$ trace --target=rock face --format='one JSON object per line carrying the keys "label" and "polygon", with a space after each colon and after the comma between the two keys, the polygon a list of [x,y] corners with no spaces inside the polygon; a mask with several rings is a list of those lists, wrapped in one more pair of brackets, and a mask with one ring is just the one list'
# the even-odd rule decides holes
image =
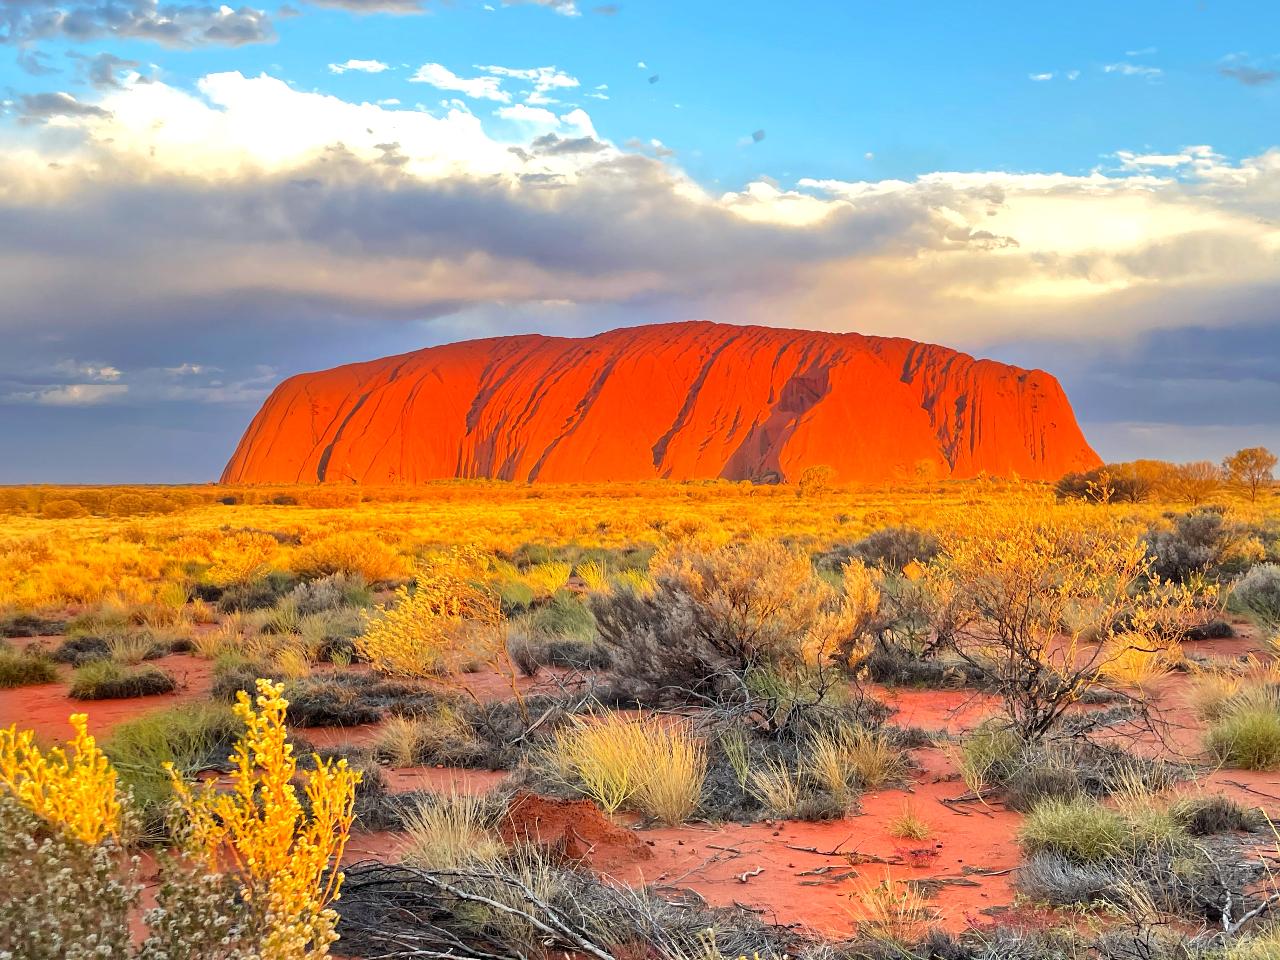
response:
{"label": "rock face", "polygon": [[222,475],[224,483],[328,482],[376,484],[477,477],[558,482],[662,478],[795,479],[807,465],[829,464],[841,481],[875,481],[924,472],[939,476],[970,477],[982,473],[1047,480],[1101,463],[1084,439],[1060,384],[1049,374],[974,358],[950,349],[897,338],[691,322],[622,329],[579,340],[528,335],[462,342],[293,377],[278,385],[254,419]]}

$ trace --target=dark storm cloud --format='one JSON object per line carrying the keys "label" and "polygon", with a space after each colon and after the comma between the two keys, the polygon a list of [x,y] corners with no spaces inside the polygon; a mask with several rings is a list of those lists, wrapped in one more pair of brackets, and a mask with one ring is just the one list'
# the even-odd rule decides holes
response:
{"label": "dark storm cloud", "polygon": [[142,65],[139,61],[121,58],[109,53],[101,53],[91,56],[73,53],[70,57],[79,61],[85,79],[98,90],[119,89],[121,85],[118,74],[125,70],[135,69]]}
{"label": "dark storm cloud", "polygon": [[43,39],[58,38],[78,42],[104,37],[150,40],[167,46],[186,47],[219,45],[234,46],[272,41],[275,37],[274,29],[266,12],[245,6],[234,9],[214,5],[159,3],[154,0],[126,0],[122,2],[78,3],[59,0],[0,0],[0,43],[27,43]]}
{"label": "dark storm cloud", "polygon": [[1219,68],[1219,72],[1222,76],[1233,79],[1247,86],[1261,86],[1275,82],[1280,76],[1280,71],[1264,69],[1248,66],[1224,66]]}
{"label": "dark storm cloud", "polygon": [[600,141],[592,137],[562,138],[553,133],[549,133],[533,140],[530,145],[534,153],[548,155],[562,155],[596,153],[606,149],[606,145]]}
{"label": "dark storm cloud", "polygon": [[19,96],[18,101],[18,111],[20,119],[27,122],[42,122],[54,117],[96,117],[105,118],[111,116],[110,112],[98,106],[80,101],[70,94],[63,92],[45,92]]}
{"label": "dark storm cloud", "polygon": [[[572,191],[518,186],[497,178],[427,182],[395,170],[396,147],[386,143],[382,163],[364,164],[339,151],[308,170],[221,185],[175,177],[87,186],[57,205],[0,200],[0,281],[9,294],[0,305],[0,327],[37,323],[53,311],[67,327],[91,325],[106,303],[160,303],[208,288],[211,276],[228,295],[243,289],[322,301],[368,314],[426,313],[492,299],[495,277],[501,277],[506,298],[625,299],[638,296],[701,296],[768,287],[791,278],[797,265],[902,244],[916,247],[937,232],[926,210],[894,198],[833,212],[820,229],[800,231],[741,219],[718,205],[696,202],[675,193],[668,170],[655,160],[626,155],[595,164],[580,174]],[[61,97],[25,104],[42,115],[95,108]],[[41,261],[43,279],[24,281],[22,263]],[[425,271],[441,271],[437,283],[420,282]],[[63,272],[67,282],[52,282],[49,271]]]}

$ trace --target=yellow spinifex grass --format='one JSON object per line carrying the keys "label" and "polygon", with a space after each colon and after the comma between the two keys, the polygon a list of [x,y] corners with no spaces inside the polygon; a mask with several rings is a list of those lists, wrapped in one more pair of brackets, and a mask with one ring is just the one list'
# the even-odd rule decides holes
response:
{"label": "yellow spinifex grass", "polygon": [[67,747],[55,747],[43,753],[35,743],[33,730],[18,731],[16,725],[0,731],[0,788],[31,810],[86,843],[96,844],[109,835],[118,836],[121,823],[121,807],[116,788],[117,774],[88,731],[86,714],[74,714],[68,719],[76,734]]}
{"label": "yellow spinifex grass", "polygon": [[642,716],[637,720],[606,713],[581,720],[558,732],[551,748],[551,762],[561,775],[611,814],[626,805],[670,825],[685,821],[700,803],[706,772],[705,744],[691,732],[687,723]]}
{"label": "yellow spinifex grass", "polygon": [[287,737],[283,684],[258,679],[256,705],[242,690],[233,709],[246,728],[230,759],[234,766],[232,791],[222,793],[209,784],[194,792],[170,765],[166,765],[189,832],[189,843],[214,872],[228,872],[237,879],[244,901],[263,929],[261,955],[276,960],[299,960],[326,956],[336,934],[337,913],[327,905],[337,898],[343,878],[341,871],[325,872],[341,858],[354,817],[354,792],[361,774],[348,768],[345,760],[323,762],[316,756],[314,769],[304,772],[305,809],[294,784],[298,765]]}

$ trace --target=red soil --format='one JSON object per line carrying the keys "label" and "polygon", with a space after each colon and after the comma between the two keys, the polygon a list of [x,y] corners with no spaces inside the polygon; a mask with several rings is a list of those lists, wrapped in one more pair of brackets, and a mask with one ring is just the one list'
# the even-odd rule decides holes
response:
{"label": "red soil", "polygon": [[508,843],[525,842],[551,847],[569,860],[586,864],[603,873],[653,858],[653,852],[634,831],[610,821],[590,800],[557,800],[522,792],[513,797],[501,829],[502,838]]}
{"label": "red soil", "polygon": [[842,481],[882,481],[924,464],[939,476],[970,477],[983,473],[1050,479],[1100,463],[1076,424],[1069,402],[1052,375],[973,358],[948,348],[893,338],[695,322],[622,329],[584,339],[520,336],[457,343],[290,378],[277,387],[249,426],[223,475],[223,482],[417,482],[436,478],[487,477],[512,480],[591,481],[663,478],[794,479],[807,465],[828,464]]}
{"label": "red soil", "polygon": [[184,654],[175,654],[150,662],[172,674],[180,684],[178,690],[170,694],[111,700],[81,701],[69,697],[71,668],[60,667],[61,678],[59,682],[0,691],[0,727],[16,723],[22,728],[35,730],[39,737],[62,739],[69,735],[68,717],[75,713],[87,713],[90,733],[103,740],[117,724],[143,714],[185,703],[208,701],[212,680],[211,662]]}

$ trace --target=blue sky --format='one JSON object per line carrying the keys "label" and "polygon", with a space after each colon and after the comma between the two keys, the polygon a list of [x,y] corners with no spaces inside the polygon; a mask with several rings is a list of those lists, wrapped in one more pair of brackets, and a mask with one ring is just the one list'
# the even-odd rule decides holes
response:
{"label": "blue sky", "polygon": [[0,466],[0,482],[212,478],[263,395],[283,375],[468,336],[529,331],[585,333],[623,324],[703,317],[919,337],[1058,373],[1103,456],[1221,457],[1239,440],[1280,444],[1280,380],[1256,360],[1274,347],[1279,195],[1280,5],[1257,2],[996,3],[528,2],[329,0],[329,4],[160,7],[148,0],[0,0],[0,174],[14,187],[0,191],[0,327],[14,349],[0,359],[0,440],[28,453]]}

